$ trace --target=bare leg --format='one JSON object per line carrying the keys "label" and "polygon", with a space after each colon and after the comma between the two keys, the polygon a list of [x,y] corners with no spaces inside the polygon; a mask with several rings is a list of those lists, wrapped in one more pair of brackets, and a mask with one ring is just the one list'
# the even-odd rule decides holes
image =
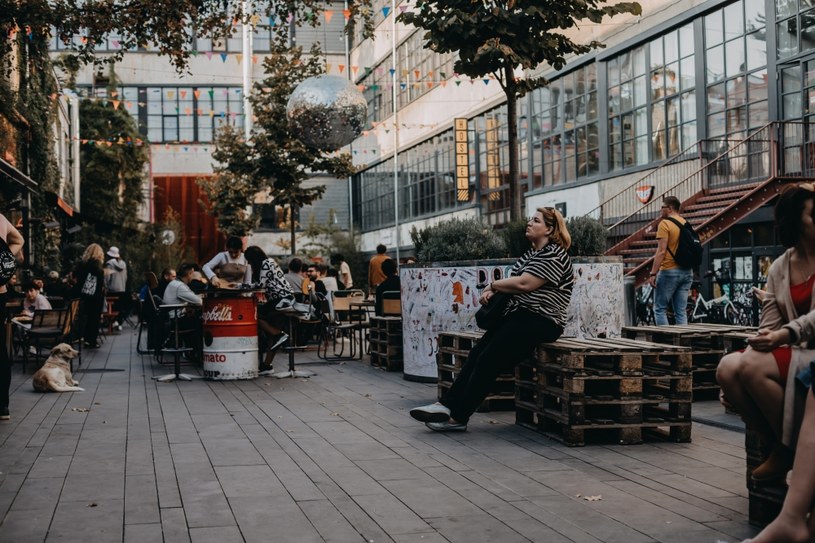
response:
{"label": "bare leg", "polygon": [[279,335],[282,331],[280,328],[276,327],[264,320],[258,318],[258,325],[261,330],[269,336],[274,336]]}
{"label": "bare leg", "polygon": [[807,398],[805,414],[799,435],[790,486],[781,511],[778,517],[763,530],[752,542],[757,543],[804,543],[809,542],[813,534],[807,523],[807,513],[811,510],[813,501],[815,497],[815,465],[812,461],[812,452],[815,448],[815,396],[810,393]]}
{"label": "bare leg", "polygon": [[765,440],[772,442],[776,434],[752,398],[742,382],[741,375],[744,365],[744,356],[753,349],[748,348],[744,353],[738,352],[731,353],[722,358],[717,369],[716,378],[727,400],[739,414],[746,423],[757,430]]}
{"label": "bare leg", "polygon": [[780,440],[783,416],[784,396],[785,383],[782,383],[781,375],[772,353],[757,352],[751,349],[743,353],[741,369],[739,373],[739,378],[744,388],[757,407],[764,419],[769,425],[775,437]]}

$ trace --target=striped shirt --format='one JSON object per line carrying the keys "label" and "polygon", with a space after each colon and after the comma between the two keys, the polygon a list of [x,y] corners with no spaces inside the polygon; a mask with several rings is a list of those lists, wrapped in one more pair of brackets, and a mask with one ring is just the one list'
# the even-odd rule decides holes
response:
{"label": "striped shirt", "polygon": [[531,249],[524,254],[515,264],[511,270],[510,276],[518,276],[524,273],[528,273],[536,277],[545,279],[545,284],[532,292],[513,294],[507,309],[508,314],[521,308],[536,314],[550,318],[560,326],[565,327],[566,321],[566,312],[570,301],[574,280],[574,273],[571,259],[566,251],[555,243],[550,243],[539,250]]}

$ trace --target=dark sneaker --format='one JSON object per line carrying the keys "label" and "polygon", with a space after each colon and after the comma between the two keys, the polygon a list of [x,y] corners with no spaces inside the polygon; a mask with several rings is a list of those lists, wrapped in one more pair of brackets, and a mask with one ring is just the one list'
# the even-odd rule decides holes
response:
{"label": "dark sneaker", "polygon": [[448,421],[450,417],[450,409],[439,403],[435,403],[428,405],[411,409],[410,412],[411,417],[421,422],[430,423],[442,423]]}
{"label": "dark sneaker", "polygon": [[8,406],[4,408],[0,409],[0,421],[5,421],[10,420],[10,415]]}
{"label": "dark sneaker", "polygon": [[434,431],[441,432],[463,432],[467,430],[467,424],[448,422],[432,422],[426,423],[427,427]]}

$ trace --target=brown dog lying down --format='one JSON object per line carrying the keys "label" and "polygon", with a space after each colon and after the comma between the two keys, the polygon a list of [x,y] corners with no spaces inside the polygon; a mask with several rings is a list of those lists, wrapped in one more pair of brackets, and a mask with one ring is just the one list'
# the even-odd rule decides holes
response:
{"label": "brown dog lying down", "polygon": [[72,378],[69,361],[80,353],[64,342],[56,346],[51,350],[49,358],[45,362],[43,366],[35,372],[32,379],[34,390],[42,392],[55,392],[84,391],[84,389],[75,385],[80,384]]}

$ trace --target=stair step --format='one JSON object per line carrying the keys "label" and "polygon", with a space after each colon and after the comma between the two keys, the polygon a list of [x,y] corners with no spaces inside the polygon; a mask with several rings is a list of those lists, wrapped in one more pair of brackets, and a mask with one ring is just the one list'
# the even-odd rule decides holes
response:
{"label": "stair step", "polygon": [[618,255],[621,256],[631,258],[648,258],[654,255],[655,249],[643,249],[639,250],[625,249],[618,252]]}
{"label": "stair step", "polygon": [[731,202],[740,199],[750,193],[748,189],[743,191],[734,191],[725,193],[721,193],[713,195],[705,195],[700,197],[692,204],[688,207],[692,207],[696,205],[701,205],[718,202]]}
{"label": "stair step", "polygon": [[700,203],[696,203],[687,207],[688,208],[683,208],[683,216],[687,213],[701,210],[705,210],[709,209],[716,210],[723,209],[727,206],[734,201],[741,199],[740,197],[735,199],[721,200],[712,201],[708,201]]}
{"label": "stair step", "polygon": [[734,185],[712,189],[708,189],[704,195],[713,195],[740,191],[744,192],[748,192],[763,183],[763,181],[759,182],[749,183]]}

